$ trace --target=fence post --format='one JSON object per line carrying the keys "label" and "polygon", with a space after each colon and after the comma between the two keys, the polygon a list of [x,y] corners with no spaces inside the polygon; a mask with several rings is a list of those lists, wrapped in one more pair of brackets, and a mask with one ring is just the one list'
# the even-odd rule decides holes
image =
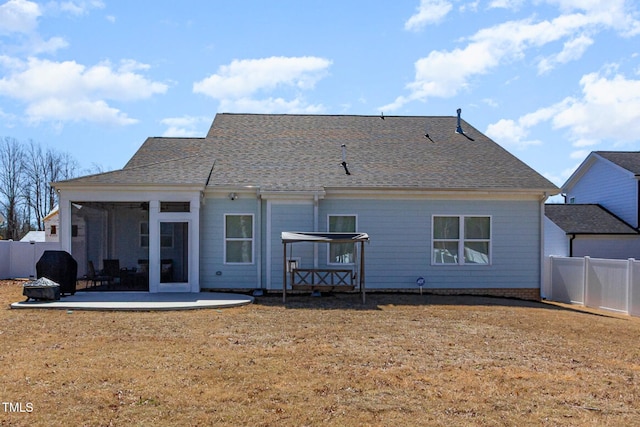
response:
{"label": "fence post", "polygon": [[589,279],[588,281],[589,273],[590,256],[585,256],[584,258],[583,291],[583,306],[588,307],[588,297]]}
{"label": "fence post", "polygon": [[541,298],[546,299],[552,300],[553,298],[552,267],[553,269],[553,255],[549,255],[544,261],[544,275],[542,283],[542,287]]}
{"label": "fence post", "polygon": [[630,257],[627,261],[627,278],[626,287],[627,285],[626,292],[626,313],[630,316],[631,308],[632,289],[633,279],[633,272],[635,259]]}

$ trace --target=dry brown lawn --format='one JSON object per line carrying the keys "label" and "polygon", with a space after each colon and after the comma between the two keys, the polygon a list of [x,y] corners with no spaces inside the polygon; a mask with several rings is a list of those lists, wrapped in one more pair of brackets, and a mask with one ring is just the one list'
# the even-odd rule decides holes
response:
{"label": "dry brown lawn", "polygon": [[[290,297],[284,306],[279,296],[259,297],[254,305],[230,309],[163,312],[104,312],[53,310],[10,310],[8,304],[22,299],[20,282],[0,282],[0,366],[2,377],[0,389],[0,425],[106,425],[347,426],[471,425],[475,426],[526,425],[625,426],[640,425],[640,319],[636,318],[557,305],[503,299],[385,294],[370,294],[364,307],[356,295]],[[19,407],[27,412],[10,412]]]}

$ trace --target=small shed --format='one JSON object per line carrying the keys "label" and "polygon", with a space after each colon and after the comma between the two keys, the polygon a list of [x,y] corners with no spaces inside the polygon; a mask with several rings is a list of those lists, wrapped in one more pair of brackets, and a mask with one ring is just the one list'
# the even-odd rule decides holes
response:
{"label": "small shed", "polygon": [[[365,233],[357,232],[353,233],[341,232],[282,232],[281,236],[284,254],[283,261],[283,302],[286,302],[287,282],[287,271],[292,289],[318,291],[329,291],[352,290],[356,287],[356,282],[362,297],[362,302],[365,303],[365,254],[364,243],[369,241],[369,236]],[[350,269],[302,269],[293,263],[288,266],[288,247],[300,242],[323,243],[360,243],[354,263],[356,267],[355,272]]]}

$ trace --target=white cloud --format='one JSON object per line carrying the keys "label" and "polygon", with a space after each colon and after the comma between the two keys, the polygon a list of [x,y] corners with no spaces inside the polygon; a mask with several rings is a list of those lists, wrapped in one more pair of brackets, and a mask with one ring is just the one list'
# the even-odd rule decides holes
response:
{"label": "white cloud", "polygon": [[579,148],[573,156],[581,156],[585,152],[584,147],[590,147],[607,140],[622,145],[637,142],[640,134],[640,121],[637,116],[640,109],[640,80],[627,79],[624,75],[616,74],[611,77],[597,73],[591,73],[582,77],[580,81],[582,88],[582,97],[568,97],[557,103],[522,116],[517,121],[504,119],[488,126],[486,134],[498,142],[520,146],[528,145],[527,137],[531,128],[542,123],[548,123],[555,129],[566,129],[566,135],[573,147]]}
{"label": "white cloud", "polygon": [[556,65],[579,58],[593,41],[587,34],[594,34],[605,29],[613,29],[625,36],[640,32],[640,21],[636,20],[632,14],[626,15],[627,9],[623,0],[613,0],[605,5],[598,1],[566,0],[547,0],[551,3],[560,6],[565,13],[550,20],[536,21],[532,18],[506,22],[480,30],[470,37],[466,46],[448,51],[435,50],[415,62],[415,77],[413,82],[406,85],[410,94],[397,97],[393,102],[379,108],[385,111],[394,111],[413,101],[424,101],[432,97],[449,98],[471,87],[473,77],[489,73],[503,63],[523,59],[529,50],[539,48],[562,39],[569,39],[561,52],[546,59],[539,66],[542,71],[547,70]]}
{"label": "white cloud", "polygon": [[444,0],[421,0],[420,4],[417,9],[416,13],[409,18],[405,23],[404,28],[409,31],[419,31],[430,24],[437,24],[452,10],[452,6],[451,2]]}
{"label": "white cloud", "polygon": [[166,118],[161,120],[161,124],[168,126],[167,130],[163,134],[164,137],[201,137],[206,135],[207,127],[205,127],[211,123],[211,117],[195,116],[184,116],[180,117],[176,117]]}
{"label": "white cloud", "polygon": [[497,142],[504,146],[515,146],[520,148],[524,148],[528,146],[541,144],[541,141],[527,139],[529,132],[527,128],[512,120],[502,119],[497,122],[497,123],[489,125],[485,133],[488,136]]}
{"label": "white cloud", "polygon": [[640,134],[640,120],[638,120],[638,111],[640,111],[640,80],[628,79],[622,75],[616,73],[611,79],[598,73],[589,73],[580,79],[583,95],[582,99],[576,100],[553,118],[553,126],[557,128],[569,128],[574,141],[585,141],[610,140],[622,143],[628,143],[637,141]]}
{"label": "white cloud", "polygon": [[43,98],[29,104],[26,110],[29,121],[36,123],[43,121],[49,121],[72,122],[85,121],[114,126],[123,126],[137,123],[138,120],[130,118],[124,113],[115,108],[109,107],[107,103],[102,100],[79,99],[75,100],[69,100],[57,98]]}
{"label": "white cloud", "polygon": [[499,104],[495,99],[491,98],[485,98],[481,101],[490,107],[495,108],[496,108],[500,105]]}
{"label": "white cloud", "polygon": [[51,1],[46,5],[51,8],[58,9],[63,12],[69,13],[73,15],[79,16],[88,13],[90,9],[103,9],[105,6],[104,2],[100,0],[70,0],[68,1]]}
{"label": "white cloud", "polygon": [[33,36],[25,46],[26,50],[30,52],[34,55],[45,53],[46,54],[52,54],[61,49],[68,47],[68,42],[64,39],[60,37],[53,37],[47,40],[43,40],[38,36]]}
{"label": "white cloud", "polygon": [[288,101],[282,98],[274,98],[270,97],[265,99],[254,99],[248,98],[230,99],[222,100],[219,110],[227,112],[269,113],[278,112],[296,114],[316,114],[324,112],[325,108],[321,105],[309,105],[300,97]]}
{"label": "white cloud", "polygon": [[500,8],[516,10],[517,9],[523,4],[523,0],[493,0],[489,3],[488,8]]}
{"label": "white cloud", "polygon": [[21,33],[30,33],[36,29],[38,25],[38,19],[42,13],[37,3],[25,0],[10,0],[0,6],[0,34]]}
{"label": "white cloud", "polygon": [[131,62],[125,61],[122,69],[115,69],[107,62],[88,67],[73,61],[56,62],[34,58],[30,58],[26,61],[11,60],[3,57],[0,63],[10,67],[10,73],[0,80],[0,95],[18,100],[26,104],[26,113],[28,121],[35,122],[56,120],[69,121],[86,121],[119,125],[126,125],[135,122],[123,113],[107,104],[105,100],[122,101],[133,101],[148,98],[155,94],[165,93],[168,88],[166,84],[151,81],[142,75],[128,70],[131,66]]}
{"label": "white cloud", "polygon": [[251,111],[270,112],[278,111],[285,112],[301,111],[316,108],[305,104],[303,98],[299,94],[292,100],[287,101],[281,98],[268,97],[264,99],[256,99],[261,93],[273,91],[279,89],[293,89],[298,92],[312,89],[319,80],[326,76],[332,61],[322,58],[308,57],[273,57],[260,59],[234,60],[228,65],[221,66],[216,73],[200,81],[194,83],[193,92],[203,94],[219,100],[223,111],[232,111],[226,108],[236,109],[244,107]]}
{"label": "white cloud", "polygon": [[554,68],[557,64],[561,64],[580,59],[589,46],[590,46],[594,43],[593,39],[585,35],[581,35],[571,40],[570,40],[565,43],[562,51],[547,58],[541,60],[538,65],[538,71],[540,75],[548,72]]}

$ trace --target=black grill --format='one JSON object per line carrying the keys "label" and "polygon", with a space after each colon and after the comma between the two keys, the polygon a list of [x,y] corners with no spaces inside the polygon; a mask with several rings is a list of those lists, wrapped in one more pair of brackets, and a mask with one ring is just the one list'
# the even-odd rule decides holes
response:
{"label": "black grill", "polygon": [[60,294],[67,294],[74,295],[76,291],[77,263],[75,259],[66,251],[62,251],[46,250],[36,265],[37,278],[45,277],[59,284],[60,286]]}

